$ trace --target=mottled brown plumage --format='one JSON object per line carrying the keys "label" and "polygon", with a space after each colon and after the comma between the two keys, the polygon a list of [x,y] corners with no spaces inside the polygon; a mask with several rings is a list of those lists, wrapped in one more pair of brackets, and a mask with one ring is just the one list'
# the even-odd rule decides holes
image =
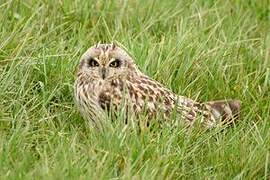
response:
{"label": "mottled brown plumage", "polygon": [[77,77],[75,84],[75,99],[80,111],[84,117],[95,125],[99,124],[106,117],[106,111],[119,111],[125,108],[127,113],[137,116],[144,112],[149,119],[157,116],[157,114],[162,114],[165,119],[169,119],[174,110],[181,121],[186,122],[187,125],[192,125],[197,118],[206,127],[213,127],[220,122],[230,122],[234,120],[239,113],[240,105],[240,101],[217,101],[202,103],[197,102],[185,97],[177,95],[158,82],[150,78],[144,74],[138,69],[133,60],[122,48],[113,44],[97,44],[87,50],[81,58],[78,70]]}

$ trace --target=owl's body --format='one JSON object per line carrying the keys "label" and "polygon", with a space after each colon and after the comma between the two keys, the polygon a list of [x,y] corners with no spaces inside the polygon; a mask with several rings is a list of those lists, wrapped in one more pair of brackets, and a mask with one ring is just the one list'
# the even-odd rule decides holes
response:
{"label": "owl's body", "polygon": [[196,119],[200,119],[204,126],[211,127],[220,122],[220,120],[232,121],[238,115],[240,106],[239,101],[216,101],[204,103],[197,102],[185,97],[177,95],[165,87],[161,84],[145,75],[138,69],[133,60],[123,49],[113,44],[99,44],[88,49],[81,59],[75,84],[75,98],[80,111],[84,117],[95,125],[99,124],[104,118],[106,111],[120,111],[125,109],[126,113],[132,114],[136,116],[145,113],[149,119],[161,114],[164,119],[170,119],[173,111],[178,115],[180,120],[190,126],[194,123]]}

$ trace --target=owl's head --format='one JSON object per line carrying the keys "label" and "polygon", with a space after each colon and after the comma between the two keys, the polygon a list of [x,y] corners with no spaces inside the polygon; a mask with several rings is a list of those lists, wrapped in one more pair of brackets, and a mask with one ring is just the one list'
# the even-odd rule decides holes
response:
{"label": "owl's head", "polygon": [[137,69],[132,59],[125,50],[114,44],[98,44],[91,47],[83,54],[81,58],[79,67],[79,71],[85,74],[93,79],[100,80],[109,80],[121,77],[125,77],[130,71],[128,70],[133,70]]}

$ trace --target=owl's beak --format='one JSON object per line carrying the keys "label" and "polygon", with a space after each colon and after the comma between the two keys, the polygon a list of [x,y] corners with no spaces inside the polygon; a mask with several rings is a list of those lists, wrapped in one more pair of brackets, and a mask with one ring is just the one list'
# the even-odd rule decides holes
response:
{"label": "owl's beak", "polygon": [[105,79],[106,77],[106,69],[107,68],[103,67],[101,69],[101,75],[102,79]]}

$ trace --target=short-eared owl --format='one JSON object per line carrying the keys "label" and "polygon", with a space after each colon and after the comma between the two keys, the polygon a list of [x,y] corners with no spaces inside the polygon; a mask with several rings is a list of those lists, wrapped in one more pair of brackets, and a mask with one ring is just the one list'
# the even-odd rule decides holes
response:
{"label": "short-eared owl", "polygon": [[164,119],[170,119],[172,112],[178,116],[180,121],[186,122],[190,127],[197,119],[206,127],[212,127],[221,122],[231,122],[239,114],[240,106],[240,102],[236,100],[222,101],[216,101],[200,103],[188,98],[175,94],[158,82],[152,79],[140,71],[131,57],[127,52],[120,47],[114,44],[98,44],[91,47],[82,55],[78,69],[77,78],[75,84],[75,99],[80,111],[85,118],[94,124],[99,123],[104,117],[105,112],[111,110],[118,111],[123,109],[123,106],[136,116],[143,112],[150,119],[161,113]]}

